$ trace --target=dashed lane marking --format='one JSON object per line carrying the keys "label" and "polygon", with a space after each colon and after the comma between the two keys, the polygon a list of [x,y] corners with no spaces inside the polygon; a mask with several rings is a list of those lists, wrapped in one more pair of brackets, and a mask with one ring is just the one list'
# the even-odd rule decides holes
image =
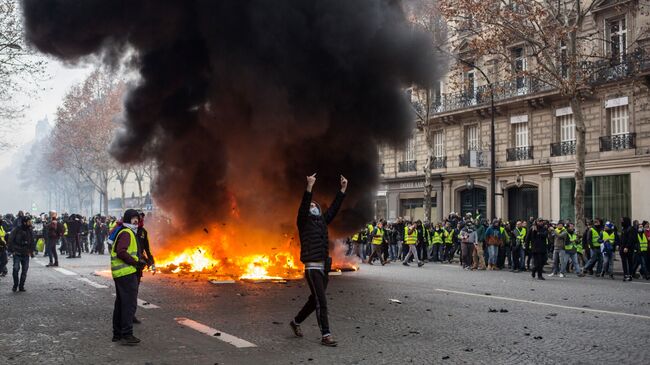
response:
{"label": "dashed lane marking", "polygon": [[180,317],[174,319],[180,324],[186,326],[195,330],[202,333],[230,344],[238,348],[257,347],[256,345],[252,343],[237,337],[218,330],[203,324],[187,318]]}
{"label": "dashed lane marking", "polygon": [[580,307],[576,307],[560,305],[556,304],[533,301],[526,300],[492,295],[488,295],[466,292],[442,289],[435,289],[436,291],[455,294],[478,297],[489,299],[493,299],[517,302],[551,307],[575,310],[586,312],[609,314],[650,320],[650,316],[619,312],[586,308]]}
{"label": "dashed lane marking", "polygon": [[57,267],[53,269],[65,275],[70,276],[74,276],[79,275],[76,273],[63,268]]}
{"label": "dashed lane marking", "polygon": [[76,278],[80,281],[86,282],[88,284],[96,288],[108,288],[108,286],[100,284],[90,280],[87,278]]}

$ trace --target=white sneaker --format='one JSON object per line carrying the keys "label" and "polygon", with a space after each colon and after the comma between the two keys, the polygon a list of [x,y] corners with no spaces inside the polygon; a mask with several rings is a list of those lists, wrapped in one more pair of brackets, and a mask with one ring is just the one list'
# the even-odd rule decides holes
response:
{"label": "white sneaker", "polygon": [[555,276],[555,274],[553,273],[551,273],[546,276],[551,277]]}
{"label": "white sneaker", "polygon": [[559,275],[560,278],[565,278],[565,275],[561,273]]}

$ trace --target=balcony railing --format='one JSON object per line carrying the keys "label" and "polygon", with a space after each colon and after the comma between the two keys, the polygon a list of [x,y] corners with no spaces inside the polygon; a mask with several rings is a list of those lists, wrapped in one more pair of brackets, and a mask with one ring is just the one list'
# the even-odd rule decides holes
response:
{"label": "balcony railing", "polygon": [[378,173],[381,175],[385,174],[385,164],[381,163],[383,164],[379,164],[377,165],[378,171]]}
{"label": "balcony railing", "polygon": [[627,133],[629,134],[624,134],[609,136],[600,137],[600,152],[612,151],[616,151],[636,148],[636,133]]}
{"label": "balcony railing", "polygon": [[487,165],[485,159],[486,153],[483,151],[467,151],[463,154],[459,155],[459,166],[478,167],[486,167]]}
{"label": "balcony railing", "polygon": [[[580,78],[585,80],[589,84],[596,84],[625,79],[635,74],[650,71],[650,56],[641,48],[627,54],[625,61],[619,62],[613,62],[609,60],[587,61],[580,65]],[[430,115],[478,106],[488,106],[490,102],[490,85],[482,85],[471,89],[460,92],[442,94],[439,100],[434,101],[430,106]],[[493,83],[494,87],[494,100],[497,102],[517,97],[553,90],[554,86],[546,82],[528,77],[516,77],[511,79]],[[414,107],[420,114],[425,110],[425,106],[419,102],[414,102]]]}
{"label": "balcony railing", "polygon": [[529,160],[533,159],[533,146],[526,147],[522,147],[512,148],[507,149],[506,153],[507,161],[516,161]]}
{"label": "balcony railing", "polygon": [[412,160],[408,161],[402,161],[398,162],[398,172],[413,172],[417,170],[416,164],[417,160]]}
{"label": "balcony railing", "polygon": [[563,142],[552,143],[550,146],[550,151],[551,157],[565,156],[570,155],[575,155],[576,151],[576,141],[567,141]]}
{"label": "balcony railing", "polygon": [[431,168],[434,169],[443,169],[447,167],[447,157],[436,157],[432,159],[432,164]]}

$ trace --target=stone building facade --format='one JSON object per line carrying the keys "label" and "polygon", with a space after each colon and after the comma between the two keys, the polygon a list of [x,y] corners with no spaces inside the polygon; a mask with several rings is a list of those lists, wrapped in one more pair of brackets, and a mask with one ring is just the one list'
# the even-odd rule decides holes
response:
{"label": "stone building facade", "polygon": [[[620,62],[606,64],[596,63],[600,68],[584,95],[583,110],[587,126],[585,211],[588,218],[597,217],[614,220],[626,215],[638,219],[650,219],[650,50],[649,43],[634,33],[650,20],[644,15],[605,6],[606,2],[596,9],[590,26],[601,27],[607,37],[612,32],[625,28],[629,39],[639,39],[636,49]],[[495,153],[496,157],[495,216],[512,220],[535,216],[553,220],[574,218],[573,197],[575,158],[575,127],[569,101],[556,90],[528,79],[498,79],[495,95]],[[435,130],[433,148],[435,152],[432,221],[437,222],[450,212],[480,212],[484,217],[490,209],[490,101],[478,77],[471,92],[446,92],[445,85],[453,84],[453,78],[468,78],[469,69],[463,74],[449,72],[441,82],[440,101],[432,112],[431,124]],[[417,130],[403,149],[380,148],[382,182],[377,197],[376,216],[393,220],[400,216],[416,219],[423,219],[424,164],[427,157],[427,148],[422,130]],[[606,56],[610,48],[604,45],[602,52]]]}

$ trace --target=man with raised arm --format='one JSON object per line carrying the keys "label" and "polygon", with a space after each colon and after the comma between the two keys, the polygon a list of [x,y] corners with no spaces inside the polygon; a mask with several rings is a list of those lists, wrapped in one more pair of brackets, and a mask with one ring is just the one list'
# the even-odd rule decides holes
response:
{"label": "man with raised arm", "polygon": [[328,281],[328,273],[331,267],[331,260],[329,256],[328,233],[328,224],[333,221],[343,201],[348,182],[344,176],[340,176],[340,189],[327,211],[323,212],[318,203],[312,200],[312,189],[316,181],[316,174],[307,177],[307,186],[298,211],[297,224],[301,245],[301,261],[305,266],[305,277],[311,293],[308,300],[290,325],[295,335],[299,338],[303,336],[300,325],[312,312],[316,311],[317,321],[322,334],[321,344],[332,347],[337,345],[330,332],[328,318],[326,292]]}

